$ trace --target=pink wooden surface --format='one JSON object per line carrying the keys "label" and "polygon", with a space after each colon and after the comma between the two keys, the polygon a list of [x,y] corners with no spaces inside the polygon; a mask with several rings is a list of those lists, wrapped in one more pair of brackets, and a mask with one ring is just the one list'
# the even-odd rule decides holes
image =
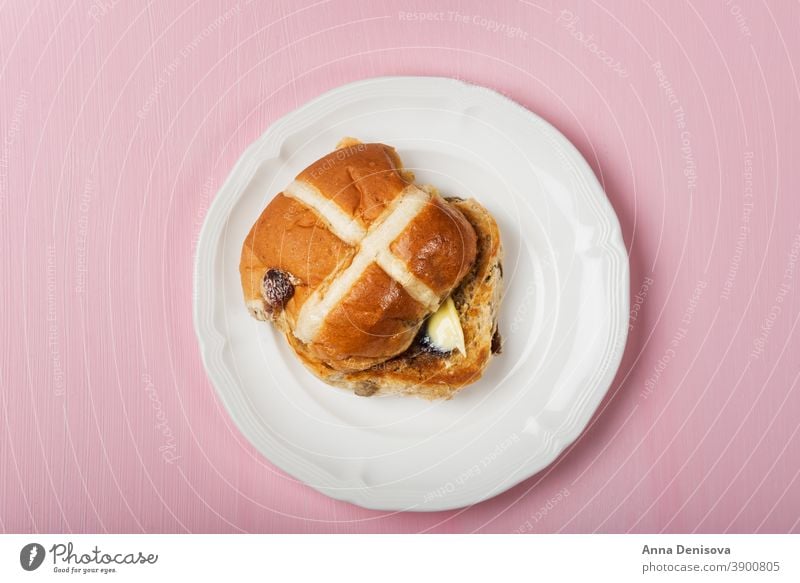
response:
{"label": "pink wooden surface", "polygon": [[[0,235],[3,249],[0,464],[0,529],[12,532],[383,532],[800,531],[800,336],[797,332],[800,261],[800,85],[798,74],[800,7],[794,2],[515,2],[439,2],[434,20],[418,16],[433,10],[427,2],[140,2],[111,0],[5,1],[0,10]],[[554,123],[588,158],[619,214],[631,257],[633,312],[628,350],[609,395],[584,436],[550,468],[499,497],[466,510],[423,515],[375,513],[328,499],[278,472],[239,435],[218,402],[200,363],[192,322],[193,248],[207,207],[238,156],[275,119],[325,90],[362,78],[392,74],[455,76],[500,90]]]}

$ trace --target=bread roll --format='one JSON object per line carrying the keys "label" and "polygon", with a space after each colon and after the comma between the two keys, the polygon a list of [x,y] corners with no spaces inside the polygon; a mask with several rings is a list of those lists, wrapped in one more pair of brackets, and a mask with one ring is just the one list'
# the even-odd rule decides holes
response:
{"label": "bread roll", "polygon": [[335,370],[308,354],[304,346],[288,333],[287,338],[298,357],[311,372],[328,384],[351,390],[357,395],[374,397],[395,395],[412,396],[430,400],[450,399],[466,387],[480,379],[494,355],[501,351],[502,341],[498,328],[498,315],[503,289],[502,247],[497,224],[485,208],[474,200],[453,200],[449,203],[455,205],[473,226],[477,234],[477,257],[472,269],[451,295],[457,310],[466,345],[466,355],[456,351],[444,353],[429,349],[423,329],[408,349],[399,355],[367,369],[359,371],[345,371]]}
{"label": "bread roll", "polygon": [[393,148],[383,144],[352,141],[310,165],[267,205],[244,241],[239,267],[246,305],[255,318],[274,321],[306,361],[343,373],[365,371],[403,353],[411,346],[425,319],[456,289],[475,264],[477,239],[475,229],[460,210],[434,192],[415,186]]}

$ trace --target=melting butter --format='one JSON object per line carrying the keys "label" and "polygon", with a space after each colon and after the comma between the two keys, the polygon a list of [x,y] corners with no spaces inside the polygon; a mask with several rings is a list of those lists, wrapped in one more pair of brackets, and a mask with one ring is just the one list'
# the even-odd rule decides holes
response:
{"label": "melting butter", "polygon": [[427,323],[427,334],[431,342],[435,347],[444,352],[449,352],[453,350],[458,350],[462,355],[466,356],[466,351],[463,330],[460,323],[459,316],[452,298],[448,297],[435,313],[430,317]]}

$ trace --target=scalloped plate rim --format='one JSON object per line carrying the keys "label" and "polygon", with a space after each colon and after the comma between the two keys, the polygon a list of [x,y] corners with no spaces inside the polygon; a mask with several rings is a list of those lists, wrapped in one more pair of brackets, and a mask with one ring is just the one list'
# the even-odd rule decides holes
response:
{"label": "scalloped plate rim", "polygon": [[[595,202],[604,213],[596,218],[609,220],[609,226],[601,242],[609,258],[617,260],[616,268],[621,272],[615,289],[619,311],[616,328],[612,329],[602,373],[583,394],[583,406],[574,410],[569,417],[573,422],[552,433],[549,446],[515,478],[499,485],[497,490],[474,492],[462,489],[459,496],[442,497],[438,502],[420,509],[407,507],[414,501],[403,500],[402,490],[398,489],[394,499],[389,499],[383,491],[377,500],[369,488],[360,488],[352,482],[344,484],[321,468],[315,466],[314,488],[328,496],[370,509],[387,511],[404,510],[439,511],[459,508],[478,503],[502,493],[547,467],[580,436],[610,387],[622,358],[628,333],[629,289],[629,264],[617,216],[588,163],[569,140],[548,122],[511,99],[489,88],[446,77],[386,76],[361,80],[331,89],[278,119],[242,153],[209,206],[197,242],[193,274],[193,321],[203,364],[217,395],[236,426],[263,456],[288,474],[304,482],[310,481],[298,476],[297,465],[314,465],[284,448],[274,439],[269,454],[252,437],[254,420],[238,399],[237,393],[219,385],[237,385],[222,361],[226,338],[213,324],[215,290],[201,288],[198,283],[203,276],[214,273],[219,237],[227,215],[260,163],[278,157],[291,125],[327,103],[335,107],[334,99],[351,91],[374,90],[386,82],[450,84],[454,90],[463,92],[480,104],[482,100],[496,100],[543,127],[548,138],[557,142],[574,170],[587,184],[587,189],[595,195]],[[270,147],[270,157],[259,159],[255,155]]]}

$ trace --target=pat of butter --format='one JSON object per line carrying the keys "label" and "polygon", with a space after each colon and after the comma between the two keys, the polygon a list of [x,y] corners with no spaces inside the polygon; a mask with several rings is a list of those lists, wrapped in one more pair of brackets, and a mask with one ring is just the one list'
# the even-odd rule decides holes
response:
{"label": "pat of butter", "polygon": [[437,348],[445,352],[449,352],[457,349],[462,355],[466,356],[466,351],[463,331],[460,323],[459,316],[452,298],[448,297],[435,313],[429,319],[427,325],[427,334],[432,344]]}

